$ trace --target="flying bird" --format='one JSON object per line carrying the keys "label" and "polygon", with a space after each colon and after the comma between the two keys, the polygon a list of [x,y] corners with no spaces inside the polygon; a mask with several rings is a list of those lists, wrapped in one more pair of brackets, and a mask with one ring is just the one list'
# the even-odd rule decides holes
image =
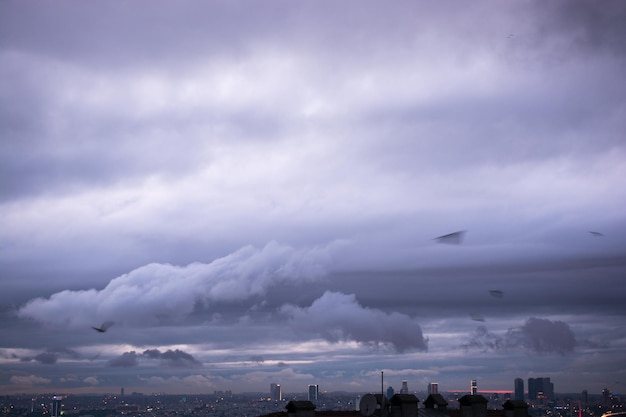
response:
{"label": "flying bird", "polygon": [[447,244],[455,244],[457,245],[462,243],[466,231],[458,231],[456,232],[455,232],[440,236],[435,238],[438,242],[438,243]]}
{"label": "flying bird", "polygon": [[92,330],[93,329],[98,332],[103,333],[107,331],[114,323],[111,321],[105,321],[100,327],[96,327],[92,326]]}
{"label": "flying bird", "polygon": [[477,313],[472,313],[470,316],[473,321],[475,321],[484,322],[485,320],[483,316]]}
{"label": "flying bird", "polygon": [[494,297],[498,298],[502,298],[504,294],[503,291],[499,290],[489,290],[489,294]]}
{"label": "flying bird", "polygon": [[590,234],[596,237],[600,237],[604,236],[604,234],[596,231],[589,231]]}

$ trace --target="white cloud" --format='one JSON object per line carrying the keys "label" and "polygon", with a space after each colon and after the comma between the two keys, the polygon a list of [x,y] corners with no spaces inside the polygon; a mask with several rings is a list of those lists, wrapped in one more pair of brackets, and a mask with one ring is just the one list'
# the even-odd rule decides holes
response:
{"label": "white cloud", "polygon": [[37,385],[47,385],[51,383],[51,379],[31,374],[32,375],[17,375],[11,376],[10,380],[11,384],[20,385],[32,386]]}
{"label": "white cloud", "polygon": [[171,320],[180,320],[191,313],[196,302],[210,303],[216,301],[234,302],[264,295],[272,287],[290,282],[318,281],[325,273],[332,247],[320,247],[297,249],[271,241],[261,249],[248,246],[208,264],[195,263],[182,267],[165,264],[150,264],[113,279],[103,290],[64,291],[54,294],[47,299],[39,298],[32,300],[18,311],[19,317],[36,319],[41,322],[74,327],[90,325],[105,319],[133,324],[156,324],[161,316]]}

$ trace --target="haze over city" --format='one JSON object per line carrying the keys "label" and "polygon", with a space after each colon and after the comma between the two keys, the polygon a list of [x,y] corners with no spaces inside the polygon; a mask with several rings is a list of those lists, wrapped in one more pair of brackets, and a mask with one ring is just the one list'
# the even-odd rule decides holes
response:
{"label": "haze over city", "polygon": [[51,393],[143,392],[192,393],[268,391],[270,383],[281,383],[284,392],[302,392],[310,383],[331,391],[367,392],[379,389],[381,371],[388,385],[399,387],[402,380],[418,391],[435,381],[443,392],[469,388],[469,379],[477,379],[481,390],[513,390],[513,378],[550,377],[557,392],[617,390],[626,382],[626,45],[626,4],[622,1],[473,1],[332,1],[36,1],[3,0],[0,11],[0,393]]}

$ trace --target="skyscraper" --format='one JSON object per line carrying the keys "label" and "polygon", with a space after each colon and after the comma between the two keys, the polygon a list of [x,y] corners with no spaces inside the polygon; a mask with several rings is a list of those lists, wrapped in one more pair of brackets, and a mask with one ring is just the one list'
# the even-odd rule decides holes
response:
{"label": "skyscraper", "polygon": [[549,377],[542,378],[528,378],[528,396],[529,400],[534,400],[543,399],[554,400],[554,384],[551,382]]}
{"label": "skyscraper", "polygon": [[407,380],[403,380],[402,383],[402,387],[400,391],[401,394],[408,394],[409,392],[408,388],[408,384]]}
{"label": "skyscraper", "polygon": [[60,417],[62,414],[62,397],[58,396],[53,396],[51,413],[51,417]]}
{"label": "skyscraper", "polygon": [[281,385],[276,383],[272,383],[270,387],[270,396],[273,401],[282,401],[282,390]]}
{"label": "skyscraper", "polygon": [[473,395],[477,395],[477,381],[476,379],[472,379],[470,383],[470,394]]}
{"label": "skyscraper", "polygon": [[514,381],[514,399],[517,400],[523,401],[524,399],[524,382],[522,378],[516,378]]}
{"label": "skyscraper", "polygon": [[430,382],[428,386],[428,393],[429,395],[434,394],[438,394],[438,383],[434,382]]}
{"label": "skyscraper", "polygon": [[319,386],[315,384],[311,384],[309,385],[308,386],[308,400],[310,401],[318,400]]}

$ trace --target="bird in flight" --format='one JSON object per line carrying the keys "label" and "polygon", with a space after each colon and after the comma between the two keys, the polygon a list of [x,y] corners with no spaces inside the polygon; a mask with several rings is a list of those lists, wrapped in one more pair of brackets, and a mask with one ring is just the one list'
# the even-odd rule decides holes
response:
{"label": "bird in flight", "polygon": [[439,243],[448,244],[458,244],[462,243],[462,241],[466,232],[464,231],[459,231],[455,232],[440,236],[436,238],[435,238]]}
{"label": "bird in flight", "polygon": [[489,290],[489,294],[494,297],[498,298],[502,298],[504,294],[503,291],[499,290]]}
{"label": "bird in flight", "polygon": [[106,321],[99,327],[92,326],[92,330],[93,329],[98,332],[103,333],[107,331],[114,323],[111,321]]}
{"label": "bird in flight", "polygon": [[604,234],[596,231],[589,231],[589,233],[596,237],[600,237],[604,236]]}

